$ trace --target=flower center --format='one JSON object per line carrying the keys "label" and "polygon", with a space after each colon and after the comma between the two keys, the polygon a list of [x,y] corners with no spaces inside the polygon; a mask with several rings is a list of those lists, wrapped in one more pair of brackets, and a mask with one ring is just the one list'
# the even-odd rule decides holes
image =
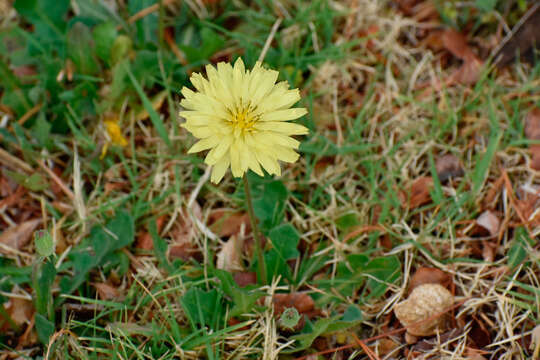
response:
{"label": "flower center", "polygon": [[231,116],[230,123],[233,129],[235,137],[245,134],[246,132],[250,132],[254,130],[254,124],[258,121],[258,116],[253,116],[253,109],[249,106],[245,107],[240,107],[230,111]]}
{"label": "flower center", "polygon": [[234,117],[233,122],[235,126],[243,130],[247,130],[253,127],[254,122],[255,124],[255,120],[249,113],[249,109],[244,109],[242,110],[237,112],[235,116]]}

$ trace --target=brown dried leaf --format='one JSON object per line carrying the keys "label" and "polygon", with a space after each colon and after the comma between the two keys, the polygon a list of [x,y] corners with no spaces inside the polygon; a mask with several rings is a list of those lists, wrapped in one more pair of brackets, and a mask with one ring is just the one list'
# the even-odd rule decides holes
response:
{"label": "brown dried leaf", "polygon": [[476,59],[476,56],[467,43],[465,36],[453,29],[447,29],[442,35],[443,46],[449,51],[456,57],[466,62]]}
{"label": "brown dried leaf", "polygon": [[[18,298],[11,298],[9,301],[0,306],[2,306],[13,322],[17,327],[30,323],[34,312],[32,301]],[[0,331],[4,332],[12,328],[8,319],[4,319],[0,314]]]}
{"label": "brown dried leaf", "polygon": [[409,288],[409,292],[413,291],[417,287],[424,284],[440,284],[446,288],[450,285],[451,277],[446,273],[441,270],[436,268],[426,267],[422,267],[417,269],[410,281]]}
{"label": "brown dried leaf", "polygon": [[190,242],[184,242],[180,243],[169,244],[169,258],[179,258],[183,260],[183,261],[187,261],[192,258],[198,260],[202,259],[201,253],[197,247]]}
{"label": "brown dried leaf", "polygon": [[[446,288],[439,284],[424,284],[415,288],[406,300],[398,304],[394,308],[395,314],[399,321],[406,327],[409,334],[416,336],[429,336],[434,334],[438,331],[443,331],[446,325],[446,320],[447,314],[440,314],[453,304],[453,296]],[[434,317],[439,314],[441,316]]]}
{"label": "brown dried leaf", "polygon": [[[149,232],[147,231],[143,231],[138,235],[135,247],[144,250],[152,250],[153,248],[153,240]],[[157,233],[159,234],[163,228],[165,221],[168,217],[166,215],[162,215],[156,219],[156,223]]]}
{"label": "brown dried leaf", "polygon": [[450,179],[456,177],[460,177],[464,175],[464,171],[460,160],[455,156],[451,154],[447,154],[437,158],[435,166],[437,175],[441,183],[445,183]]}
{"label": "brown dried leaf", "polygon": [[239,271],[243,270],[242,258],[241,253],[243,245],[243,241],[242,238],[233,235],[225,242],[220,250],[217,255],[216,268],[226,270],[230,272]]}
{"label": "brown dried leaf", "polygon": [[101,300],[108,300],[119,299],[121,295],[118,289],[106,283],[94,283],[92,284],[96,289],[98,294]]}
{"label": "brown dried leaf", "polygon": [[467,350],[466,355],[468,360],[486,360],[486,358],[482,355],[485,354],[486,354],[486,352],[473,348],[468,347]]}
{"label": "brown dried leaf", "polygon": [[493,237],[497,236],[499,231],[500,225],[500,221],[497,215],[491,211],[487,210],[480,215],[476,221],[477,225],[488,231],[489,235]]}
{"label": "brown dried leaf", "polygon": [[538,171],[540,171],[540,145],[530,145],[530,150],[532,157],[529,165],[531,169]]}
{"label": "brown dried leaf", "polygon": [[209,217],[210,229],[216,234],[221,237],[226,237],[238,234],[243,224],[245,227],[247,232],[250,227],[249,216],[245,213],[235,212],[224,209],[216,209],[211,212]]}
{"label": "brown dried leaf", "polygon": [[383,338],[378,341],[378,353],[381,355],[385,355],[389,353],[394,351],[394,350],[401,345],[389,338]]}
{"label": "brown dried leaf", "polygon": [[255,272],[237,272],[235,273],[234,273],[233,277],[235,281],[240,287],[244,287],[248,285],[256,284],[257,282],[257,277]]}
{"label": "brown dried leaf", "polygon": [[477,59],[473,59],[465,62],[447,79],[446,85],[449,86],[456,84],[472,85],[476,83],[480,76],[483,66],[483,62]]}
{"label": "brown dried leaf", "polygon": [[442,36],[443,46],[455,56],[463,61],[463,63],[460,68],[449,77],[446,82],[447,86],[450,86],[456,83],[470,85],[475,83],[478,79],[480,75],[483,63],[476,55],[469,46],[464,35],[452,29],[447,29]]}
{"label": "brown dried leaf", "polygon": [[[41,219],[32,219],[34,220],[29,220],[22,223],[13,227],[9,228],[3,232],[0,236],[0,244],[14,249],[19,250],[23,247],[29,242],[32,237],[34,231],[37,227],[42,221]],[[5,254],[9,251],[2,246],[0,248],[0,253]]]}
{"label": "brown dried leaf", "polygon": [[540,108],[536,107],[529,111],[525,118],[524,133],[527,139],[534,140],[540,140]]}
{"label": "brown dried leaf", "polygon": [[431,202],[431,197],[430,192],[433,186],[433,181],[432,177],[425,176],[419,178],[414,181],[410,189],[408,207],[413,209]]}
{"label": "brown dried leaf", "polygon": [[274,312],[275,316],[278,317],[282,314],[285,309],[293,307],[301,314],[305,314],[311,312],[315,309],[315,304],[312,298],[306,293],[295,292],[293,293],[284,294],[282,293],[278,294],[274,294],[273,298]]}

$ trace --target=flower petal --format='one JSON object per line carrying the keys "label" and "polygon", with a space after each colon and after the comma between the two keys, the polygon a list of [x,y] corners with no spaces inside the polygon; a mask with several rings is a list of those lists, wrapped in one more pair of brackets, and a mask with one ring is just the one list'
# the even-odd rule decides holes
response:
{"label": "flower petal", "polygon": [[308,113],[306,108],[292,108],[290,109],[279,110],[262,114],[260,120],[263,121],[284,121],[293,120],[298,118]]}
{"label": "flower petal", "polygon": [[271,121],[267,121],[263,122],[259,122],[254,125],[255,129],[262,130],[272,131],[289,135],[303,135],[308,134],[309,130],[305,127],[301,125],[294,123],[283,122]]}
{"label": "flower petal", "polygon": [[229,166],[230,162],[228,154],[224,156],[213,166],[211,176],[211,182],[215,183],[216,184],[220,182],[225,174],[227,169]]}
{"label": "flower petal", "polygon": [[221,140],[220,138],[216,136],[212,136],[201,140],[194,144],[188,151],[189,154],[198,152],[212,148],[217,145],[220,141]]}

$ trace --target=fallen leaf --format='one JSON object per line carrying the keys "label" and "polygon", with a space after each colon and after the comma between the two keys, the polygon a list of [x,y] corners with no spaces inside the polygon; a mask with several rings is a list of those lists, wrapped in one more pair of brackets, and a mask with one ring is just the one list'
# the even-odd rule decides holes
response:
{"label": "fallen leaf", "polygon": [[[16,327],[19,327],[26,324],[30,324],[34,311],[32,301],[24,299],[18,298],[10,298],[7,302],[0,306],[3,306],[6,313]],[[0,331],[4,332],[12,328],[12,324],[6,319],[4,319],[0,314]]]}
{"label": "fallen leaf", "polygon": [[234,212],[229,210],[223,209],[215,209],[210,213],[209,218],[210,229],[216,234],[221,237],[227,237],[238,234],[240,231],[242,226],[245,226],[246,232],[251,230],[248,214],[246,213]]}
{"label": "fallen leaf", "polygon": [[181,243],[176,243],[169,245],[169,257],[174,259],[175,258],[179,258],[184,261],[188,261],[188,260],[193,258],[197,260],[202,260],[202,255],[199,249],[190,242],[185,242]]}
{"label": "fallen leaf", "polygon": [[537,171],[540,171],[540,145],[530,145],[530,151],[532,155],[531,160],[529,164],[530,168]]}
{"label": "fallen leaf", "polygon": [[540,31],[538,31],[540,24],[540,2],[536,2],[522,17],[507,36],[502,41],[498,48],[495,50],[494,61],[498,68],[502,68],[511,62],[518,53],[520,56],[533,51],[528,51],[536,47],[540,47]]}
{"label": "fallen leaf", "polygon": [[446,288],[450,285],[451,279],[450,275],[441,270],[436,268],[426,267],[418,268],[412,277],[409,284],[409,293],[413,291],[417,287],[424,284],[440,284]]}
{"label": "fallen leaf", "polygon": [[460,177],[464,175],[464,171],[460,161],[457,157],[451,154],[447,154],[437,158],[435,166],[437,175],[441,183],[445,183],[452,178],[456,177]]}
{"label": "fallen leaf", "polygon": [[377,345],[379,355],[385,355],[392,352],[401,345],[389,338],[383,338],[378,341],[378,347]]}
{"label": "fallen leaf", "polygon": [[491,343],[492,341],[489,329],[487,325],[481,320],[481,318],[475,315],[472,315],[472,320],[470,325],[470,329],[468,335],[470,341],[476,346],[480,348],[483,348]]}
{"label": "fallen leaf", "polygon": [[230,272],[239,271],[243,270],[242,257],[241,255],[243,244],[242,238],[232,235],[222,246],[220,250],[217,255],[216,267],[219,269],[226,270]]}
{"label": "fallen leaf", "polygon": [[524,133],[527,139],[534,140],[540,140],[540,108],[535,107],[526,114],[524,128]]}
{"label": "fallen leaf", "polygon": [[299,292],[292,292],[294,293],[283,294],[285,293],[274,294],[272,300],[274,308],[274,313],[276,317],[280,316],[286,308],[294,307],[301,314],[307,314],[315,310],[315,305],[314,301],[308,294]]}
{"label": "fallen leaf", "polygon": [[446,80],[446,85],[449,86],[459,83],[460,84],[470,85],[476,83],[480,75],[483,63],[476,55],[468,45],[464,35],[452,29],[448,29],[443,33],[442,38],[443,46],[456,57],[463,61],[463,64]]}
{"label": "fallen leaf", "polygon": [[[524,132],[527,139],[532,140],[540,140],[540,108],[536,107],[527,114],[525,118]],[[535,170],[540,171],[540,144],[534,144],[529,147],[531,155],[530,168]]]}
{"label": "fallen leaf", "polygon": [[488,232],[491,237],[494,237],[498,235],[500,226],[500,221],[497,215],[491,211],[486,210],[476,219],[476,224],[484,229]]}
{"label": "fallen leaf", "polygon": [[467,348],[466,356],[468,360],[486,360],[486,358],[482,355],[485,354],[490,354],[483,351],[473,348],[469,348],[471,347]]}
{"label": "fallen leaf", "polygon": [[257,277],[255,272],[237,272],[235,273],[234,273],[233,277],[235,281],[240,287],[244,287],[248,285],[256,284],[257,282]]}
{"label": "fallen leaf", "polygon": [[415,288],[411,293],[407,299],[398,304],[394,308],[394,312],[399,321],[407,328],[407,333],[416,336],[428,336],[436,334],[439,331],[443,331],[446,326],[447,313],[442,313],[453,304],[453,296],[446,288],[439,284],[424,284]]}
{"label": "fallen leaf", "polygon": [[410,189],[409,195],[408,208],[413,209],[426,204],[431,201],[431,197],[430,192],[433,186],[433,178],[426,176],[419,178],[414,181]]}
{"label": "fallen leaf", "polygon": [[0,247],[0,253],[6,254],[10,251],[6,247],[14,249],[19,250],[23,247],[29,242],[32,237],[34,231],[37,227],[42,221],[41,219],[32,219],[34,220],[29,220],[22,223],[13,227],[9,228],[0,234],[0,244],[5,245]]}
{"label": "fallen leaf", "polygon": [[476,56],[467,43],[465,36],[459,32],[453,29],[448,29],[442,33],[442,38],[443,46],[456,57],[466,62],[471,60],[476,59]]}
{"label": "fallen leaf", "polygon": [[117,288],[106,283],[94,283],[92,284],[96,289],[98,294],[101,300],[110,300],[119,299],[121,294]]}
{"label": "fallen leaf", "polygon": [[[144,250],[152,250],[153,248],[153,240],[149,232],[147,230],[142,232],[138,235],[135,247]],[[156,224],[157,234],[161,233],[162,230],[165,223],[166,218],[167,220],[167,215],[160,215],[156,220]]]}

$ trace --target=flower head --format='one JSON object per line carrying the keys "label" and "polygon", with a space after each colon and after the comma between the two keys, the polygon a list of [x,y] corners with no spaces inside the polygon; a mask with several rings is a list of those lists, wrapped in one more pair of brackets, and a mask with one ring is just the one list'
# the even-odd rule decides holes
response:
{"label": "flower head", "polygon": [[210,65],[206,66],[207,80],[200,73],[194,73],[190,79],[197,92],[184,87],[181,92],[184,97],[180,104],[187,110],[179,113],[187,121],[181,125],[199,139],[187,152],[192,153],[210,149],[205,159],[206,164],[213,166],[211,181],[218,184],[230,166],[234,177],[241,177],[250,169],[263,177],[262,167],[270,174],[282,174],[278,160],[291,163],[296,161],[299,156],[294,150],[301,144],[290,136],[308,134],[308,129],[301,125],[288,122],[307,114],[306,108],[290,108],[301,98],[298,89],[290,89],[286,81],[276,83],[278,71],[264,69],[258,61],[252,70],[246,70],[240,57],[233,65],[221,62],[217,64],[217,69]]}

